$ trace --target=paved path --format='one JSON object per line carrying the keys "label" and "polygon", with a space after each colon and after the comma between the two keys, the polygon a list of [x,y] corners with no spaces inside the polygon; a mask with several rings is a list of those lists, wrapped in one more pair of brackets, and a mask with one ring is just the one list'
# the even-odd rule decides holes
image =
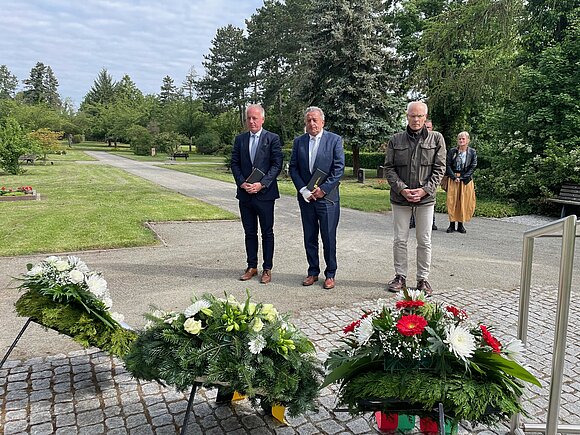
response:
{"label": "paved path", "polygon": [[[225,290],[241,298],[248,287],[255,299],[274,302],[282,311],[291,311],[295,320],[314,341],[321,355],[335,344],[340,328],[356,315],[366,303],[380,297],[392,297],[383,290],[392,273],[391,214],[365,213],[343,208],[339,227],[337,288],[327,292],[319,286],[304,288],[299,284],[307,270],[296,198],[283,196],[276,204],[276,251],[272,285],[261,285],[255,280],[243,284],[235,280],[244,267],[243,235],[240,221],[154,224],[154,228],[164,242],[157,247],[82,252],[82,257],[92,269],[101,270],[109,283],[116,310],[125,314],[128,322],[137,326],[143,324],[142,314],[152,302],[165,309],[183,309],[193,292],[222,294]],[[128,378],[119,362],[97,352],[80,350],[71,340],[33,325],[19,344],[6,368],[0,371],[0,426],[6,433],[174,433],[183,420],[184,396],[149,383],[138,383]],[[523,231],[532,227],[497,220],[476,218],[469,225],[467,235],[434,232],[431,282],[437,297],[466,307],[475,317],[492,323],[507,336],[515,335]],[[211,391],[201,393],[195,407],[191,433],[217,434],[222,433],[375,433],[370,416],[359,418],[333,412],[333,393],[329,390],[323,392],[320,412],[293,420],[291,427],[282,427],[243,404],[215,407]],[[545,384],[549,379],[560,241],[554,239],[537,240],[533,276],[532,317],[530,321],[530,365]],[[104,153],[90,153],[104,162],[186,195],[198,198],[237,213],[234,185],[194,176]],[[15,285],[9,278],[24,272],[26,263],[40,260],[45,255],[0,258],[0,318],[4,321],[0,339],[0,353],[6,349],[24,322],[11,312],[19,292],[4,288]],[[576,423],[580,422],[580,409],[576,402],[580,392],[579,341],[572,333],[569,338],[561,416],[563,422]],[[545,419],[548,390],[533,391],[527,405],[533,422]],[[571,329],[579,323],[577,299],[573,297],[570,319]],[[446,216],[437,215],[438,225],[446,227]],[[576,266],[573,284],[577,296],[578,270]]]}

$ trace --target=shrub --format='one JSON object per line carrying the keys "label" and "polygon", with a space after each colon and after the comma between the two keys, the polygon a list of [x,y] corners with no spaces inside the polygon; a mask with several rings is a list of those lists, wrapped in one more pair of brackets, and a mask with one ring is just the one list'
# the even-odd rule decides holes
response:
{"label": "shrub", "polygon": [[153,145],[153,137],[149,131],[146,128],[139,125],[133,125],[128,129],[127,133],[130,143],[130,147],[136,155],[149,155],[151,149]]}
{"label": "shrub", "polygon": [[[385,157],[385,153],[377,152],[359,152],[360,166],[361,168],[372,169],[377,169],[377,167],[384,164]],[[353,167],[352,151],[345,151],[345,166]]]}
{"label": "shrub", "polygon": [[83,134],[76,134],[72,136],[72,142],[75,144],[81,143],[85,141],[85,135]]}
{"label": "shrub", "polygon": [[157,151],[164,152],[168,154],[172,154],[181,151],[181,144],[186,142],[187,138],[184,136],[174,132],[164,132],[156,135],[154,140]]}
{"label": "shrub", "polygon": [[8,173],[15,175],[21,173],[21,168],[18,160],[21,155],[35,152],[38,148],[34,141],[24,133],[16,119],[9,117],[0,123],[0,167]]}
{"label": "shrub", "polygon": [[220,142],[220,138],[218,133],[213,130],[208,130],[202,134],[197,137],[196,144],[197,152],[200,154],[217,154],[223,151],[223,147]]}

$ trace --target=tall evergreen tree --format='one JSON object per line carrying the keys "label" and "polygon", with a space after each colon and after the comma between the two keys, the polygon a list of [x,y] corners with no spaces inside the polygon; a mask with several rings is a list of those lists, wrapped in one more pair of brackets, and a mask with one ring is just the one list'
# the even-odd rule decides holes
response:
{"label": "tall evergreen tree", "polygon": [[163,82],[159,96],[161,103],[164,104],[169,102],[176,101],[179,97],[179,91],[177,87],[174,83],[174,80],[168,75],[163,78]]}
{"label": "tall evergreen tree", "polygon": [[138,104],[143,101],[143,94],[133,81],[127,73],[121,79],[115,86],[115,100],[120,101],[124,101],[129,103]]}
{"label": "tall evergreen tree", "polygon": [[248,72],[244,67],[244,47],[245,41],[243,29],[229,25],[218,29],[212,43],[209,54],[204,56],[205,61],[202,63],[205,69],[205,76],[197,82],[197,91],[202,100],[206,103],[206,107],[215,113],[235,108],[239,114],[241,127],[243,124],[243,116],[244,108],[248,101],[246,91],[249,84]]}
{"label": "tall evergreen tree", "polygon": [[356,171],[359,167],[359,152],[361,148],[374,149],[399,127],[402,105],[398,85],[398,66],[393,54],[393,34],[385,21],[385,6],[382,0],[316,0],[314,13],[309,23],[311,31],[309,44],[306,50],[302,86],[302,94],[306,103],[317,105],[326,110],[327,122],[332,129],[344,136],[353,153],[353,166]]}
{"label": "tall evergreen tree", "polygon": [[15,93],[18,85],[18,81],[17,77],[10,72],[6,65],[0,65],[0,99],[9,99],[14,98]]}
{"label": "tall evergreen tree", "polygon": [[106,105],[112,103],[115,98],[115,88],[116,84],[110,74],[103,68],[99,73],[88,93],[86,95],[81,105],[81,110],[87,105],[102,104]]}
{"label": "tall evergreen tree", "polygon": [[25,88],[23,93],[24,101],[30,104],[46,104],[55,108],[59,107],[61,103],[58,91],[58,82],[50,66],[46,66],[39,61],[31,70],[29,78],[23,81]]}

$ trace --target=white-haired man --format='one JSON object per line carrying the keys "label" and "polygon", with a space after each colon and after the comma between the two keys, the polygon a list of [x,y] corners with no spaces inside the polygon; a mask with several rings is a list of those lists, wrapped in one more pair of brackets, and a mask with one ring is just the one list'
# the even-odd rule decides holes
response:
{"label": "white-haired man", "polygon": [[395,134],[389,141],[384,164],[387,179],[391,187],[390,198],[393,213],[394,233],[393,249],[395,276],[388,284],[388,291],[397,292],[406,287],[407,267],[407,244],[409,233],[409,220],[414,210],[415,217],[417,248],[417,288],[429,296],[432,294],[432,288],[428,281],[431,262],[431,237],[436,189],[445,173],[446,165],[446,148],[443,136],[438,132],[430,131],[425,127],[428,111],[427,104],[417,101],[407,104],[407,130]]}

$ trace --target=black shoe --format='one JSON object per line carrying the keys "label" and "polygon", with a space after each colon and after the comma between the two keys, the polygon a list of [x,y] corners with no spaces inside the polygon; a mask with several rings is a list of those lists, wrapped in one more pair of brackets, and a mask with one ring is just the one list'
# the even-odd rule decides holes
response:
{"label": "black shoe", "polygon": [[409,224],[409,228],[411,229],[415,228],[415,224],[416,223],[412,222]]}
{"label": "black shoe", "polygon": [[452,222],[447,229],[446,232],[449,233],[455,232],[455,224],[456,223]]}
{"label": "black shoe", "polygon": [[437,225],[435,224],[432,225],[432,230],[435,231],[439,230],[438,229]]}
{"label": "black shoe", "polygon": [[458,232],[464,234],[466,233],[466,230],[462,223],[459,223],[457,229]]}

